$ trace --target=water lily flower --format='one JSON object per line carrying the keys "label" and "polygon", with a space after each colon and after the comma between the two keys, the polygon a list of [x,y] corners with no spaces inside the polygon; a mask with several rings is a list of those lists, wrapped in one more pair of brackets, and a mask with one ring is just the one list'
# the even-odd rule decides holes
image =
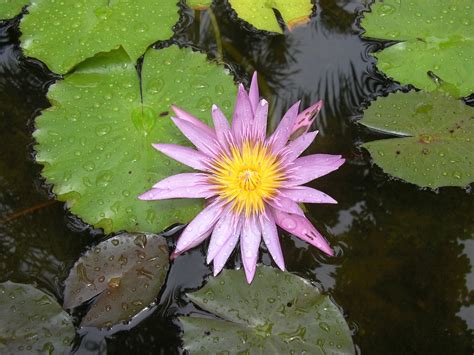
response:
{"label": "water lily flower", "polygon": [[213,262],[214,276],[220,272],[239,240],[243,264],[248,282],[252,281],[256,268],[259,248],[262,238],[276,264],[284,271],[285,266],[276,225],[332,256],[333,251],[324,238],[305,216],[299,203],[337,203],[334,199],[324,193],[304,184],[338,169],[345,162],[341,155],[316,154],[299,157],[313,141],[318,132],[307,132],[314,118],[321,108],[323,102],[319,102],[298,114],[300,102],[295,103],[286,113],[276,129],[270,136],[266,138],[268,105],[264,99],[260,100],[256,74],[254,74],[249,92],[240,84],[231,125],[217,105],[213,105],[211,111],[214,127],[210,127],[190,114],[177,107],[173,106],[176,117],[171,117],[174,123],[197,149],[173,144],[152,144],[158,151],[200,172],[178,174],[164,179],[155,184],[152,189],[139,196],[143,200],[156,200],[180,198],[205,198],[209,203],[186,227],[179,238],[172,258],[198,245],[211,235],[207,256],[207,263]]}

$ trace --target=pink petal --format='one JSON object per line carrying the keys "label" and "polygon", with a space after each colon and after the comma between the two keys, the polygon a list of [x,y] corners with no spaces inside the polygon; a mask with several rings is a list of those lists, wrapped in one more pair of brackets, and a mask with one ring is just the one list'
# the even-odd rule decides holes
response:
{"label": "pink petal", "polygon": [[257,110],[257,106],[259,102],[259,92],[258,83],[257,72],[255,71],[252,77],[251,83],[249,91],[249,98],[253,113],[255,114],[256,110]]}
{"label": "pink petal", "polygon": [[153,144],[152,146],[159,151],[173,159],[177,161],[195,169],[205,171],[209,170],[208,157],[203,153],[191,148],[178,145],[174,144]]}
{"label": "pink petal", "polygon": [[215,105],[213,105],[212,108],[211,114],[213,119],[215,131],[216,131],[217,139],[222,146],[227,146],[227,141],[226,137],[230,132],[230,127],[229,123],[227,119],[220,109]]}
{"label": "pink petal", "polygon": [[258,256],[258,252],[261,240],[261,233],[258,222],[255,217],[250,217],[244,219],[240,243],[241,249],[242,260],[246,275],[247,281],[249,284],[252,282],[256,269],[256,265]]}
{"label": "pink petal", "polygon": [[254,118],[253,129],[255,133],[255,137],[257,141],[263,141],[266,136],[267,121],[268,111],[268,102],[263,99],[257,105]]}
{"label": "pink petal", "polygon": [[333,252],[331,248],[327,242],[324,238],[304,216],[295,215],[286,213],[276,209],[271,209],[276,222],[280,227],[321,250],[331,256],[333,256]]}
{"label": "pink petal", "polygon": [[221,271],[235,247],[239,239],[241,233],[242,227],[242,222],[243,221],[239,220],[236,227],[233,231],[232,235],[222,247],[214,258],[213,261],[213,271],[214,277]]}
{"label": "pink petal", "polygon": [[248,95],[246,91],[242,84],[240,84],[239,87],[232,122],[232,131],[234,135],[238,142],[242,142],[245,132],[249,129],[250,125],[253,120],[253,114],[250,102]]}
{"label": "pink petal", "polygon": [[210,135],[215,137],[215,131],[203,122],[189,113],[174,105],[173,105],[171,106],[177,117],[190,123],[195,126],[196,126],[205,131]]}
{"label": "pink petal", "polygon": [[268,201],[268,204],[275,208],[285,212],[304,216],[304,213],[300,206],[294,201],[289,198],[280,194],[276,196],[273,199]]}
{"label": "pink petal", "polygon": [[270,137],[269,141],[272,145],[273,152],[279,152],[286,144],[292,132],[292,129],[295,123],[299,108],[300,102],[298,101],[286,112],[275,131]]}
{"label": "pink petal", "polygon": [[222,248],[228,241],[231,237],[234,231],[239,220],[229,207],[223,213],[221,217],[214,227],[208,249],[207,257],[206,261],[208,264],[212,261]]}
{"label": "pink petal", "polygon": [[317,154],[297,158],[290,167],[292,176],[288,179],[287,184],[289,186],[300,185],[306,183],[331,172],[338,169],[343,164],[345,160],[339,155]]}
{"label": "pink petal", "polygon": [[179,238],[173,256],[178,255],[198,245],[210,235],[211,231],[221,214],[223,209],[221,203],[213,203],[200,212],[186,227]]}
{"label": "pink petal", "polygon": [[215,140],[215,136],[211,135],[205,130],[186,121],[179,118],[171,117],[171,118],[175,124],[188,139],[188,140],[195,145],[198,150],[210,156],[214,156],[218,151],[218,147]]}
{"label": "pink petal", "polygon": [[165,199],[186,198],[210,198],[216,194],[212,187],[208,185],[199,185],[195,186],[176,189],[159,189],[153,188],[138,196],[139,200],[161,200]]}
{"label": "pink petal", "polygon": [[299,113],[294,126],[292,130],[290,138],[295,139],[300,136],[306,133],[310,128],[314,120],[319,113],[323,105],[323,101],[321,100]]}
{"label": "pink petal", "polygon": [[191,187],[195,185],[204,184],[208,184],[208,175],[201,173],[183,173],[181,174],[177,174],[166,178],[153,185],[153,188],[160,189],[179,189],[185,187]]}
{"label": "pink petal", "polygon": [[298,203],[326,203],[335,204],[338,202],[325,193],[310,187],[304,186],[299,186],[286,189],[280,189],[280,192],[285,196],[289,198]]}
{"label": "pink petal", "polygon": [[268,250],[276,264],[278,265],[281,270],[285,271],[285,265],[277,230],[275,222],[272,213],[268,210],[262,217],[260,222],[261,222],[262,237]]}
{"label": "pink petal", "polygon": [[286,155],[286,159],[291,162],[300,156],[310,145],[314,140],[319,131],[315,131],[313,132],[305,133],[293,141],[290,142],[287,146],[288,154]]}

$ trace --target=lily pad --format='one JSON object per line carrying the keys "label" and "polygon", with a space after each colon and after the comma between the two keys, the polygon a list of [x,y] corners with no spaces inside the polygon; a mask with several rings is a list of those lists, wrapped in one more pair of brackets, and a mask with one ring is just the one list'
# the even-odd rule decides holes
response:
{"label": "lily pad", "polygon": [[228,1],[239,17],[258,29],[272,32],[283,33],[275,16],[274,9],[279,11],[284,22],[290,30],[296,26],[307,23],[312,12],[313,4],[311,0],[295,0],[291,1],[283,0],[230,0]]}
{"label": "lily pad", "polygon": [[4,354],[35,353],[60,354],[70,352],[75,335],[75,331],[70,317],[61,307],[54,298],[31,285],[15,283],[8,281],[0,284],[0,353]]}
{"label": "lily pad", "polygon": [[28,8],[29,14],[22,19],[20,29],[23,34],[21,38],[21,45],[26,55],[43,61],[55,73],[65,73],[84,60],[91,57],[100,52],[107,52],[122,46],[133,62],[143,54],[149,45],[159,40],[169,39],[173,35],[172,26],[179,20],[177,1],[173,0],[116,0],[112,1],[100,0],[76,0],[72,3],[68,1],[34,0]]}
{"label": "lily pad", "polygon": [[243,270],[225,270],[219,277],[211,279],[202,289],[188,295],[191,300],[202,309],[215,315],[219,319],[199,317],[179,317],[184,329],[183,341],[185,349],[192,353],[228,353],[230,348],[234,354],[330,354],[354,354],[354,347],[349,329],[341,312],[331,301],[328,296],[323,295],[306,280],[292,274],[268,267],[258,267],[252,285],[247,284]]}
{"label": "lily pad", "polygon": [[23,7],[27,5],[31,1],[27,0],[0,0],[0,20],[12,18],[20,13]]}
{"label": "lily pad", "polygon": [[76,307],[94,297],[98,296],[82,321],[81,326],[111,327],[111,326],[128,320],[154,301],[164,283],[169,268],[169,251],[165,240],[162,236],[147,234],[130,234],[124,233],[104,241],[85,253],[74,265],[65,283],[64,300],[64,307],[68,309]]}
{"label": "lily pad", "polygon": [[104,229],[106,233],[124,230],[131,232],[158,232],[175,223],[186,223],[194,217],[202,207],[202,200],[141,201],[136,197],[165,177],[190,170],[181,164],[169,159],[152,148],[151,143],[171,143],[190,145],[187,140],[172,123],[169,117],[171,104],[178,105],[209,123],[211,103],[219,105],[228,113],[236,92],[232,77],[228,75],[222,66],[208,62],[204,54],[173,46],[159,51],[150,50],[146,53],[141,73],[141,88],[137,71],[124,51],[119,50],[92,58],[79,66],[76,71],[51,87],[48,96],[52,107],[44,111],[36,121],[37,161],[44,165],[43,176],[54,185],[53,190],[59,200],[68,202],[69,208],[86,222]]}
{"label": "lily pad", "polygon": [[458,96],[467,96],[474,91],[474,71],[470,64],[474,62],[474,8],[472,0],[461,0],[453,2],[434,1],[396,0],[377,0],[371,7],[371,12],[366,14],[361,23],[366,37],[398,41],[402,41],[376,54],[378,61],[378,67],[387,74],[403,84],[411,84],[427,91],[437,90],[437,78],[457,89]]}
{"label": "lily pad", "polygon": [[359,122],[367,127],[403,137],[386,139],[367,143],[363,145],[370,153],[374,161],[378,165],[387,173],[423,187],[437,188],[443,186],[465,186],[474,181],[474,162],[472,158],[474,150],[474,109],[451,97],[440,93],[413,92],[407,93],[398,92],[387,97],[378,99],[365,111],[364,118]]}

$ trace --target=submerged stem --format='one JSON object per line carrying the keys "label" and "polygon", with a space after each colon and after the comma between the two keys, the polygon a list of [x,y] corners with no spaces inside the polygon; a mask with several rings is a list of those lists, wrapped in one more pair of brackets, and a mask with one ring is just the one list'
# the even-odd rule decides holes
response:
{"label": "submerged stem", "polygon": [[48,207],[58,202],[57,200],[49,200],[47,201],[28,208],[13,213],[5,218],[0,220],[0,225],[4,224],[17,219],[41,209],[44,208]]}

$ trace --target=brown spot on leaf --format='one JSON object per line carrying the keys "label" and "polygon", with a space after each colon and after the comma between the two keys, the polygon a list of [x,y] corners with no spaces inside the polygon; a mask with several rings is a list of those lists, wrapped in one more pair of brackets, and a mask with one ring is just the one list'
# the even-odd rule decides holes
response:
{"label": "brown spot on leaf", "polygon": [[119,277],[114,277],[116,278],[111,278],[108,283],[109,288],[117,288],[119,287],[121,282],[121,278]]}
{"label": "brown spot on leaf", "polygon": [[420,134],[419,137],[419,142],[424,144],[428,144],[432,143],[433,139],[434,139],[433,136],[426,134]]}

